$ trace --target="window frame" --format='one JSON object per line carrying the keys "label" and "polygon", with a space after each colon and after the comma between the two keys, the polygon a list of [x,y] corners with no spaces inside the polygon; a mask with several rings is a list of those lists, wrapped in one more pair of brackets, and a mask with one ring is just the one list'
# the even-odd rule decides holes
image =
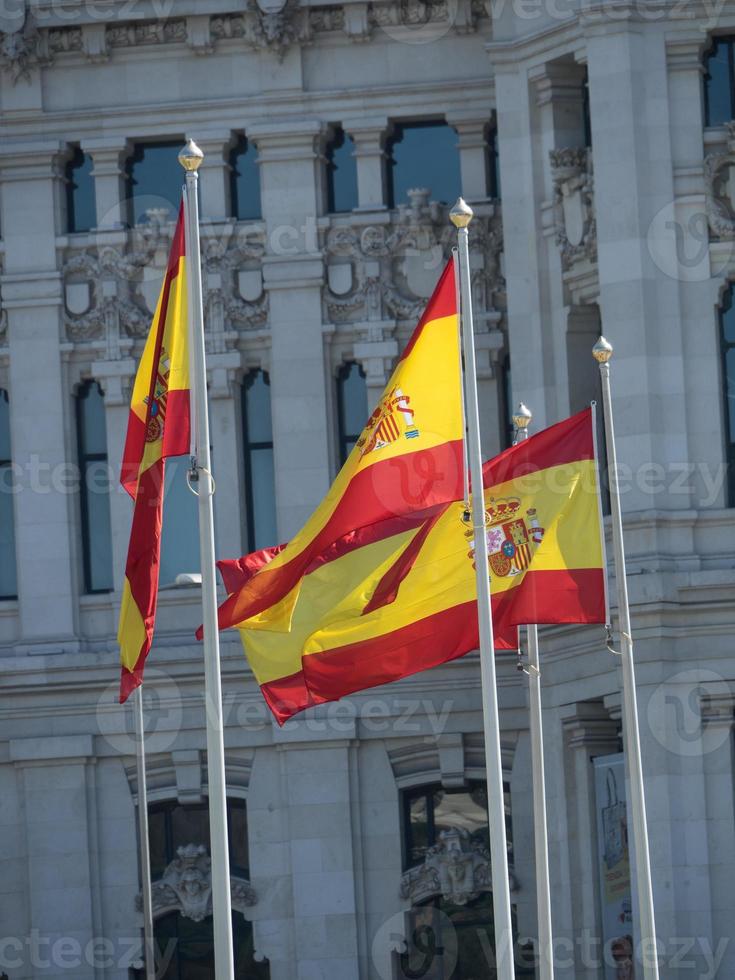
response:
{"label": "window frame", "polygon": [[712,35],[710,45],[703,57],[703,80],[704,124],[706,129],[714,125],[710,120],[710,99],[709,84],[711,77],[709,70],[709,59],[714,55],[721,44],[727,44],[730,111],[730,119],[735,118],[735,34]]}
{"label": "window frame", "polygon": [[359,206],[359,189],[357,181],[357,170],[356,159],[354,163],[354,180],[355,186],[354,207],[337,209],[335,205],[335,196],[334,175],[339,168],[333,161],[335,149],[340,149],[349,142],[354,147],[354,138],[340,125],[334,125],[332,129],[332,134],[325,147],[325,155],[326,193],[327,213],[331,215],[342,214],[349,214]]}
{"label": "window frame", "polygon": [[[135,164],[143,162],[146,148],[164,148],[179,149],[184,141],[183,138],[169,137],[158,139],[144,139],[132,141],[132,149],[125,160],[124,171],[124,177],[128,200],[127,215],[128,226],[134,229],[138,224],[135,219],[135,181],[133,171]],[[179,203],[169,201],[169,203],[175,216]]]}
{"label": "window frame", "polygon": [[[724,459],[727,472],[726,488],[727,498],[724,505],[729,508],[735,507],[735,433],[732,429],[730,422],[729,391],[727,367],[727,355],[730,350],[735,350],[735,340],[728,341],[725,334],[724,315],[735,308],[735,283],[731,282],[723,294],[718,309],[718,321],[721,374],[721,393],[723,416]],[[732,394],[735,399],[735,379]]]}
{"label": "window frame", "polygon": [[[393,153],[394,146],[402,141],[405,130],[425,128],[445,128],[457,134],[455,128],[444,118],[424,118],[400,119],[394,120],[392,130],[385,142],[385,189],[387,208],[394,211],[400,202],[396,202],[395,193],[394,171],[396,163]],[[459,177],[459,186],[461,192],[461,163],[457,149],[457,166]]]}
{"label": "window frame", "polygon": [[[114,571],[111,561],[110,576],[110,586],[106,588],[93,588],[91,580],[91,542],[87,480],[86,475],[90,464],[101,462],[109,463],[109,453],[90,453],[86,452],[82,400],[88,396],[82,393],[91,391],[92,386],[96,386],[103,401],[104,412],[104,395],[100,383],[95,379],[88,379],[79,386],[75,398],[75,407],[77,446],[77,462],[79,469],[79,490],[84,594],[91,595],[109,594],[114,591]],[[110,541],[110,551],[112,559],[112,545]],[[109,489],[108,491],[108,507],[109,505]]]}
{"label": "window frame", "polygon": [[[258,178],[258,214],[241,217],[238,213],[238,202],[236,157],[241,153],[245,157],[251,150],[255,152],[254,162],[257,168],[258,147],[255,143],[249,140],[245,132],[236,132],[234,136],[234,142],[230,149],[227,157],[229,169],[229,207],[230,215],[234,220],[246,222],[262,220],[263,215],[262,208],[262,199],[260,182]],[[258,167],[257,172],[260,179],[260,171]]]}
{"label": "window frame", "polygon": [[[337,409],[338,437],[338,458],[340,466],[344,465],[351,451],[347,448],[350,443],[354,445],[362,433],[362,429],[356,433],[346,433],[344,383],[349,377],[353,367],[357,367],[359,376],[365,381],[367,376],[362,364],[358,361],[353,359],[342,363],[338,369],[336,379]],[[366,408],[365,423],[368,419],[367,396],[367,385],[366,387]]]}
{"label": "window frame", "polygon": [[253,470],[251,463],[253,451],[268,449],[274,454],[274,446],[271,414],[271,441],[260,441],[250,442],[249,435],[247,401],[247,392],[259,374],[262,374],[266,385],[270,388],[270,373],[261,368],[255,368],[244,375],[241,385],[241,410],[242,444],[244,474],[245,508],[245,527],[247,539],[247,549],[251,551],[256,550],[255,516],[253,482],[252,474]]}
{"label": "window frame", "polygon": [[[15,593],[0,594],[0,602],[5,601],[14,601],[18,599],[17,560],[17,544],[14,550],[13,559],[15,570],[15,581],[16,589]],[[11,443],[10,422],[10,396],[7,389],[0,387],[0,400],[3,400],[7,406],[8,414],[8,425],[9,443]],[[9,445],[10,455],[9,459],[0,459],[0,471],[6,468],[11,469],[12,476],[12,445]],[[15,544],[15,514],[13,514],[13,540]]]}
{"label": "window frame", "polygon": [[[65,220],[67,234],[81,234],[88,233],[94,229],[97,223],[95,181],[93,174],[94,168],[94,161],[91,155],[85,152],[79,143],[70,144],[71,154],[64,167],[66,211]],[[94,220],[88,227],[80,228],[75,226],[75,220],[76,210],[74,202],[74,191],[78,187],[74,179],[74,173],[88,158],[92,164],[92,170],[89,175],[91,184],[92,204],[94,215]]]}
{"label": "window frame", "polygon": [[[200,843],[208,847],[208,852],[211,856],[211,827],[209,821],[209,804],[208,797],[204,796],[201,803],[182,803],[177,799],[169,799],[161,801],[151,802],[148,807],[149,824],[151,815],[159,813],[164,813],[164,835],[165,841],[164,868],[168,866],[176,857],[173,838],[172,815],[174,810],[180,807],[186,810],[206,813],[209,841],[191,841],[185,843]],[[248,858],[248,867],[243,867],[234,863],[233,858],[233,846],[230,833],[228,833],[228,865],[232,876],[249,880],[250,873],[249,860],[249,835],[246,835]],[[232,809],[239,809],[245,811],[245,825],[249,827],[247,816],[247,802],[244,797],[234,796],[227,796],[226,804],[228,827],[229,832]],[[162,879],[154,877],[154,882]]]}

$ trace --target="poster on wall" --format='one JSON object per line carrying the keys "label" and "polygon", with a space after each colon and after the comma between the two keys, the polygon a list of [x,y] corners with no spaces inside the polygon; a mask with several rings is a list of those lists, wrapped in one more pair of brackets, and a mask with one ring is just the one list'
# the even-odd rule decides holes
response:
{"label": "poster on wall", "polygon": [[593,761],[595,773],[595,791],[602,926],[605,955],[605,980],[635,980],[630,857],[629,859],[624,753],[596,757]]}

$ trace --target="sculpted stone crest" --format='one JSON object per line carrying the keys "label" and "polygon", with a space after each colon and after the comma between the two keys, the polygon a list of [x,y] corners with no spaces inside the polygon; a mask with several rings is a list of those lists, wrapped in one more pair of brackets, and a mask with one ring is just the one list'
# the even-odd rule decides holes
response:
{"label": "sculpted stone crest", "polygon": [[[199,923],[212,914],[211,861],[205,846],[192,843],[178,848],[176,858],[166,868],[160,880],[154,882],[152,886],[153,914],[157,916],[178,910],[182,916]],[[243,879],[232,877],[231,882],[232,908],[241,912],[256,904],[256,895],[251,885]],[[142,899],[140,895],[135,899],[138,910],[142,909]]]}
{"label": "sculpted stone crest", "polygon": [[713,236],[721,240],[735,240],[735,185],[733,181],[735,172],[735,120],[726,124],[727,137],[727,146],[724,151],[707,154],[704,161],[704,170],[707,216],[709,227]]}
{"label": "sculpted stone crest", "polygon": [[563,267],[566,271],[576,262],[583,259],[595,260],[597,243],[594,203],[594,183],[592,154],[588,148],[563,148],[550,151],[551,172],[554,187],[553,204],[554,224],[557,244],[561,250]]}
{"label": "sculpted stone crest", "polygon": [[[474,839],[466,829],[453,827],[442,831],[436,844],[428,849],[423,864],[404,873],[400,887],[400,896],[415,905],[433,896],[440,895],[456,905],[465,905],[477,898],[481,892],[491,890],[490,854],[482,843]],[[515,878],[511,875],[511,887],[516,888]]]}

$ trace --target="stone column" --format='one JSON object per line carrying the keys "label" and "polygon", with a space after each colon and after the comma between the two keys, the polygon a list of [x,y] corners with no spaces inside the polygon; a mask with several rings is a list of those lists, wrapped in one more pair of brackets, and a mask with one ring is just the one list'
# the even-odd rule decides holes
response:
{"label": "stone column", "polygon": [[364,211],[386,210],[385,195],[385,142],[389,127],[387,116],[371,118],[362,117],[358,120],[343,120],[343,129],[354,140],[354,153],[357,169],[358,197],[358,210]]}
{"label": "stone column", "polygon": [[[533,115],[542,176],[543,198],[550,206],[555,190],[551,174],[550,153],[558,148],[584,148],[583,99],[584,68],[570,60],[541,65],[531,73],[535,92],[535,105]],[[561,254],[555,238],[555,228],[552,222],[544,222],[546,256],[544,276],[548,300],[546,331],[549,337],[547,370],[557,379],[555,397],[555,416],[545,419],[545,425],[570,414],[570,389],[579,374],[593,375],[586,360],[579,363],[570,362],[567,338],[567,288],[564,282]]]}
{"label": "stone column", "polygon": [[58,141],[38,142],[0,147],[0,200],[6,264],[1,286],[8,322],[11,434],[21,490],[15,497],[15,509],[21,644],[47,645],[52,651],[75,645],[76,603],[80,573],[72,560],[70,511],[76,501],[74,475],[68,463],[71,394],[65,388],[59,345],[62,284],[56,266],[55,237],[60,225],[60,178],[55,162],[64,148]]}
{"label": "stone column", "polygon": [[71,973],[82,980],[95,980],[97,972],[84,954],[93,938],[104,936],[99,883],[99,857],[96,840],[93,742],[90,735],[57,736],[53,739],[31,738],[12,740],[9,744],[10,761],[15,764],[21,788],[27,851],[27,891],[31,925],[38,939],[37,948],[26,946],[23,954],[36,960],[23,976],[68,977]]}
{"label": "stone column", "polygon": [[470,204],[488,199],[488,151],[487,138],[490,121],[490,109],[478,118],[476,110],[457,110],[447,114],[446,121],[457,131],[461,179],[462,196]]}
{"label": "stone column", "polygon": [[677,277],[666,270],[666,260],[676,259],[676,236],[654,257],[648,235],[657,218],[670,208],[675,194],[670,114],[676,114],[679,108],[669,105],[665,34],[658,25],[638,23],[631,8],[628,18],[612,22],[600,12],[586,11],[582,16],[587,42],[592,138],[594,153],[600,299],[603,332],[617,351],[612,366],[618,457],[632,469],[633,477],[622,504],[626,511],[660,509],[687,510],[691,495],[668,478],[655,496],[638,476],[650,471],[651,463],[663,467],[664,474],[677,474],[689,458],[686,406],[689,367],[684,351],[682,314]]}
{"label": "stone column", "polygon": [[[571,922],[561,928],[559,935],[572,939],[583,934],[595,937],[602,937],[601,912],[598,869],[594,774],[591,757],[618,752],[617,725],[601,700],[574,703],[562,709],[562,721],[566,745],[566,794],[569,871],[568,893],[563,898],[571,901]],[[600,970],[585,960],[582,948],[577,944],[574,951],[575,965],[571,971],[557,971],[566,980],[599,980]],[[601,956],[602,950],[599,944],[592,952],[597,957]],[[558,923],[559,909],[554,911],[555,928]]]}
{"label": "stone column", "polygon": [[204,160],[199,170],[200,180],[200,212],[202,221],[222,220],[231,216],[232,212],[229,183],[231,169],[229,161],[229,154],[233,141],[233,133],[228,130],[198,132],[195,140],[204,153]]}
{"label": "stone column", "polygon": [[117,136],[84,137],[81,142],[81,149],[92,156],[93,164],[92,175],[94,179],[96,211],[96,227],[101,230],[120,228],[128,223],[127,204],[128,193],[125,175],[125,161],[129,151],[129,144],[123,137]]}
{"label": "stone column", "polygon": [[317,245],[316,220],[323,210],[323,155],[324,128],[316,119],[299,123],[264,123],[250,129],[250,136],[258,146],[262,178],[263,211],[267,225],[268,251],[263,263],[264,285],[269,292],[269,322],[271,333],[271,382],[276,494],[279,540],[288,540],[302,525],[325,495],[334,466],[335,441],[330,426],[330,375],[327,371],[322,331],[322,288],[324,279],[323,260]]}

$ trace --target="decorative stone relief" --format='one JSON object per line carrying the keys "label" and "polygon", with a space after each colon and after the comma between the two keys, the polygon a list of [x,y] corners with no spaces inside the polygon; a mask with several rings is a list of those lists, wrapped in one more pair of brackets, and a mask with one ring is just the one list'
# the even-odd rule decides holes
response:
{"label": "decorative stone relief", "polygon": [[10,77],[13,85],[22,79],[29,81],[31,77],[31,72],[50,61],[47,40],[43,32],[39,30],[32,14],[26,10],[16,30],[7,32],[0,32],[0,65]]}
{"label": "decorative stone relief", "polygon": [[[423,864],[403,873],[400,886],[400,895],[412,905],[418,904],[433,896],[440,895],[454,904],[463,906],[477,898],[481,892],[491,890],[491,874],[490,855],[487,849],[464,828],[449,828],[439,834],[438,842],[428,849]],[[511,890],[518,888],[515,877],[511,871]]]}
{"label": "decorative stone relief", "polygon": [[208,349],[213,353],[223,353],[237,336],[225,333],[228,325],[246,330],[256,330],[265,326],[268,314],[268,296],[263,287],[262,260],[265,253],[265,233],[239,235],[231,225],[229,231],[214,237],[202,236],[202,250],[204,273],[204,299],[205,317],[208,329]]}
{"label": "decorative stone relief", "polygon": [[[409,202],[400,206],[385,219],[372,224],[332,222],[325,234],[324,249],[327,259],[326,281],[323,290],[324,322],[334,324],[338,332],[351,332],[362,349],[366,343],[380,346],[394,334],[397,321],[407,321],[412,325],[419,317],[456,239],[456,234],[447,219],[446,207],[430,200],[430,191],[424,187],[408,191]],[[480,209],[470,226],[473,295],[475,306],[475,328],[477,334],[488,334],[486,346],[488,357],[497,356],[504,342],[499,326],[505,311],[505,282],[502,270],[502,217],[496,205],[490,205]]]}
{"label": "decorative stone relief", "polygon": [[[211,860],[204,845],[188,844],[177,849],[177,856],[165,869],[161,879],[152,883],[152,901],[154,918],[176,910],[185,918],[200,922],[212,914]],[[257,902],[256,894],[250,883],[241,878],[231,877],[231,904],[233,909],[242,913]],[[142,895],[136,896],[136,909],[142,911]]]}
{"label": "decorative stone relief", "polygon": [[596,261],[597,250],[596,225],[594,205],[594,184],[592,152],[586,148],[564,148],[550,151],[551,172],[554,188],[552,207],[556,241],[561,251],[563,268],[566,272],[576,263],[582,260]]}
{"label": "decorative stone relief", "polygon": [[256,49],[269,50],[282,60],[289,47],[298,41],[307,41],[309,37],[309,19],[306,10],[300,8],[297,0],[257,0],[259,1],[243,14],[229,14],[212,17],[210,25],[212,39],[240,38],[250,47]]}
{"label": "decorative stone relief", "polygon": [[726,124],[727,138],[726,150],[707,154],[704,160],[704,172],[708,223],[712,236],[718,239],[730,241],[735,240],[735,185],[733,181],[735,177],[735,127],[735,120]]}
{"label": "decorative stone relief", "polygon": [[114,24],[108,25],[106,33],[107,44],[110,48],[173,43],[182,43],[187,41],[187,27],[185,19],[170,19],[148,21],[140,23]]}

